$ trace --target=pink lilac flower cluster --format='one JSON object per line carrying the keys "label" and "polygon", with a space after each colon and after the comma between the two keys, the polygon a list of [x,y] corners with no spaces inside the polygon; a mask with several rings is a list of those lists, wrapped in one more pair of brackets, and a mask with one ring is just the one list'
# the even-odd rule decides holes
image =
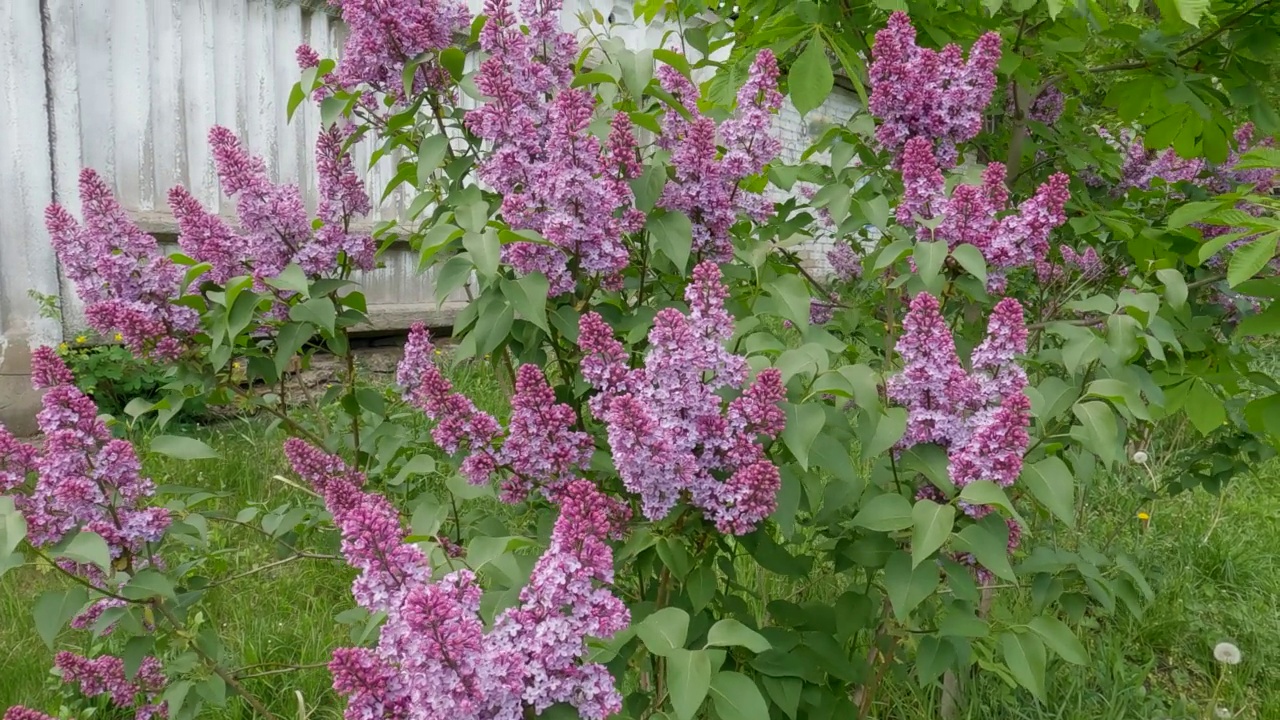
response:
{"label": "pink lilac flower cluster", "polygon": [[316,148],[321,203],[319,213],[323,226],[314,232],[297,185],[272,184],[262,157],[251,156],[229,129],[215,125],[208,136],[224,193],[236,198],[240,232],[233,231],[220,217],[205,210],[196,198],[180,185],[169,190],[169,201],[180,228],[179,244],[190,257],[210,264],[208,279],[219,284],[241,274],[250,274],[260,282],[278,275],[291,263],[297,263],[308,276],[317,277],[335,270],[343,253],[355,267],[372,269],[375,249],[371,237],[347,233],[351,218],[370,212],[371,203],[349,157],[343,152],[344,132],[333,127],[320,134]]}
{"label": "pink lilac flower cluster", "polygon": [[605,423],[614,463],[626,488],[640,495],[645,516],[655,520],[666,516],[685,493],[723,532],[739,534],[750,532],[775,509],[780,479],[778,468],[766,458],[757,436],[777,437],[786,421],[779,404],[786,395],[777,369],[765,369],[726,409],[716,391],[744,386],[747,373],[745,359],[726,350],[725,343],[733,333],[733,323],[723,304],[727,292],[715,263],[706,260],[696,267],[685,297],[691,309],[687,315],[673,308],[662,309],[655,319],[643,368],[629,369],[625,351],[606,323],[594,312],[582,316],[578,343],[584,353],[583,376],[598,392],[589,402],[594,414]]}
{"label": "pink lilac flower cluster", "polygon": [[343,648],[335,651],[330,667],[335,689],[349,700],[345,718],[387,718],[399,720],[520,720],[527,708],[538,714],[556,702],[572,704],[583,718],[601,720],[621,709],[621,697],[605,667],[586,661],[586,637],[611,637],[630,623],[625,604],[596,584],[612,582],[613,554],[606,541],[620,532],[627,518],[626,508],[601,494],[591,482],[579,479],[566,484],[549,548],[539,560],[517,606],[501,613],[487,634],[479,613],[481,590],[470,570],[458,570],[433,581],[427,560],[421,549],[407,543],[395,509],[383,497],[361,490],[365,478],[345,466],[342,460],[292,438],[284,448],[296,471],[319,490],[342,535],[344,557],[362,572],[352,590],[357,602],[370,611],[387,613],[375,648]]}
{"label": "pink lilac flower cluster", "polygon": [[882,121],[876,131],[877,140],[887,149],[896,153],[902,150],[909,139],[915,137],[938,141],[937,154],[939,162],[946,166],[954,165],[958,156],[955,145],[973,138],[981,129],[984,109],[990,102],[996,86],[995,68],[1001,56],[1001,40],[998,33],[988,31],[975,42],[966,61],[959,46],[951,44],[939,51],[917,47],[915,30],[905,12],[894,12],[886,27],[876,33],[869,72],[872,89],[868,109]]}
{"label": "pink lilac flower cluster", "polygon": [[[930,141],[922,137],[914,137],[906,142],[901,159],[901,170],[904,186],[902,201],[895,210],[897,221],[936,241],[946,241],[951,249],[966,243],[978,247],[998,278],[1013,268],[1031,266],[1048,258],[1050,233],[1066,221],[1065,205],[1070,196],[1068,175],[1060,173],[1052,175],[1037,190],[1034,196],[1022,202],[1015,212],[1007,214],[1009,197],[1005,185],[1005,167],[999,163],[991,163],[985,168],[980,185],[961,184],[956,186],[949,197],[945,195],[945,180],[932,151]],[[930,229],[919,223],[921,219],[937,221],[936,227]]]}
{"label": "pink lilac flower cluster", "polygon": [[[28,526],[27,539],[35,547],[49,547],[80,531],[94,532],[104,540],[114,561],[125,563],[131,573],[148,565],[147,543],[159,542],[172,519],[166,508],[143,506],[144,501],[154,495],[154,483],[141,475],[141,465],[130,442],[112,437],[92,400],[75,386],[69,369],[51,348],[41,347],[32,352],[32,373],[35,387],[46,390],[36,422],[45,439],[41,449],[17,441],[7,430],[0,426],[0,450],[4,450],[3,470],[0,474],[0,493],[11,493]],[[83,577],[94,586],[106,589],[114,582],[100,567],[64,559],[57,561],[63,569]],[[104,597],[72,621],[74,628],[92,628],[103,611],[122,602]]]}
{"label": "pink lilac flower cluster", "polygon": [[760,173],[781,149],[781,142],[770,134],[771,117],[781,108],[782,97],[777,88],[779,73],[776,57],[768,49],[759,53],[751,65],[748,79],[737,93],[737,114],[719,125],[719,134],[725,148],[722,155],[717,146],[717,126],[714,119],[702,114],[698,107],[699,92],[696,86],[675,67],[663,63],[656,72],[661,87],[675,99],[684,113],[673,107],[665,113],[659,146],[669,151],[675,177],[664,188],[658,204],[666,210],[684,212],[693,223],[693,252],[718,263],[728,262],[734,250],[728,233],[740,213],[763,222],[773,213],[773,204],[761,194],[742,189],[739,184],[745,178]]}
{"label": "pink lilac flower cluster", "polygon": [[84,225],[80,224],[66,208],[56,204],[49,206],[45,214],[46,224],[63,270],[86,304],[86,317],[92,327],[105,335],[120,334],[125,344],[136,354],[171,360],[181,356],[189,337],[198,329],[199,317],[193,309],[171,303],[170,299],[177,297],[183,281],[183,270],[162,252],[156,239],[139,228],[115,199],[107,185],[95,171],[86,168],[80,173],[79,186]]}
{"label": "pink lilac flower cluster", "polygon": [[134,720],[149,720],[168,717],[167,705],[160,697],[167,683],[159,661],[154,657],[145,657],[140,664],[132,680],[127,679],[123,660],[119,657],[104,655],[91,659],[63,651],[56,655],[55,664],[65,683],[77,684],[82,694],[88,697],[107,695],[114,706],[121,708],[136,708]]}
{"label": "pink lilac flower cluster", "polygon": [[478,136],[493,143],[493,149],[478,166],[479,177],[503,195],[502,211],[505,221],[514,228],[535,230],[551,244],[521,242],[505,246],[504,257],[520,273],[542,272],[548,278],[552,295],[572,291],[579,276],[598,276],[611,286],[630,260],[624,236],[642,228],[645,214],[634,208],[634,198],[628,180],[641,172],[629,116],[622,112],[613,116],[611,133],[604,145],[588,131],[597,101],[586,88],[569,88],[578,43],[559,27],[560,0],[523,0],[520,6],[529,30],[523,33],[506,0],[486,0],[488,20],[480,35],[481,48],[489,54],[476,76],[476,85],[490,100],[466,116],[467,127]]}
{"label": "pink lilac flower cluster", "polygon": [[2,720],[59,720],[59,719],[41,712],[21,706],[15,706],[8,709],[3,716]]}
{"label": "pink lilac flower cluster", "polygon": [[569,405],[556,402],[554,392],[537,366],[528,363],[518,369],[510,419],[505,430],[492,416],[477,409],[469,399],[455,391],[432,361],[433,349],[425,328],[417,323],[411,330],[403,358],[398,367],[398,382],[405,391],[405,399],[438,423],[432,431],[433,439],[446,452],[468,451],[461,467],[464,475],[474,484],[484,484],[496,473],[505,474],[500,497],[510,503],[522,502],[535,488],[556,501],[565,485],[576,478],[589,461],[595,445],[587,433],[573,429],[577,422],[576,414]]}
{"label": "pink lilac flower cluster", "polygon": [[[1037,280],[1042,284],[1048,284],[1066,278],[1071,270],[1078,272],[1081,278],[1086,281],[1098,280],[1108,274],[1108,267],[1093,246],[1086,246],[1082,252],[1078,252],[1068,245],[1059,245],[1059,251],[1062,261],[1060,265],[1049,260],[1036,260],[1035,265]],[[1121,266],[1116,269],[1117,274],[1123,276],[1127,275],[1128,267]]]}
{"label": "pink lilac flower cluster", "polygon": [[403,96],[405,82],[403,76],[406,65],[426,53],[428,59],[422,62],[414,72],[413,92],[417,93],[427,87],[441,88],[448,75],[435,59],[435,53],[455,45],[455,36],[466,31],[471,20],[466,3],[459,0],[331,0],[332,4],[339,6],[349,33],[337,70],[337,81],[348,87],[366,85],[379,92],[398,98]]}
{"label": "pink lilac flower cluster", "polygon": [[433,361],[434,348],[424,325],[419,322],[411,327],[402,359],[397,368],[397,382],[403,390],[405,400],[438,423],[431,431],[434,442],[448,454],[466,451],[468,455],[462,466],[462,473],[474,484],[485,484],[497,465],[495,445],[502,432],[501,425],[493,416],[478,409],[470,399],[454,390],[452,384],[440,371]]}
{"label": "pink lilac flower cluster", "polygon": [[986,338],[972,353],[969,372],[961,365],[951,332],[941,314],[938,299],[926,292],[914,297],[903,323],[903,333],[894,347],[903,359],[903,371],[888,380],[888,397],[908,409],[908,426],[901,445],[906,448],[919,443],[937,443],[948,450],[951,479],[959,488],[978,480],[989,480],[1007,488],[1017,479],[1029,440],[1026,430],[1030,407],[1024,392],[1028,380],[1015,358],[1026,351],[1027,333],[1021,305],[1011,297],[1001,300],[990,315]]}

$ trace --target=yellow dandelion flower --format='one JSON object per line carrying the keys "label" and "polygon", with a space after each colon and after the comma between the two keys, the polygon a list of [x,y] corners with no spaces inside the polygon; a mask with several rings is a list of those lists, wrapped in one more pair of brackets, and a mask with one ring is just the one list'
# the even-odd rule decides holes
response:
{"label": "yellow dandelion flower", "polygon": [[232,365],[233,369],[238,370],[241,368],[241,363],[238,361],[232,363]]}
{"label": "yellow dandelion flower", "polygon": [[69,347],[67,343],[63,342],[61,343],[60,343],[58,347],[60,352],[64,352],[68,351]]}
{"label": "yellow dandelion flower", "polygon": [[123,341],[123,336],[121,333],[117,332],[114,336],[114,341],[119,342]]}
{"label": "yellow dandelion flower", "polygon": [[78,344],[83,344],[87,343],[87,336],[83,335],[80,335],[75,338],[75,342]]}
{"label": "yellow dandelion flower", "polygon": [[1146,512],[1138,512],[1137,516],[1139,520],[1145,522],[1150,520],[1150,515]]}

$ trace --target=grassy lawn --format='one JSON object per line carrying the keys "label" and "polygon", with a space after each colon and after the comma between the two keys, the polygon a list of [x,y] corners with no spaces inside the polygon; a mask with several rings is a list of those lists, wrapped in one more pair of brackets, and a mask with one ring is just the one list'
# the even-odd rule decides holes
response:
{"label": "grassy lawn", "polygon": [[[1220,667],[1212,658],[1213,645],[1227,639],[1240,646],[1245,659],[1221,680],[1217,704],[1238,718],[1280,718],[1280,575],[1275,547],[1280,544],[1280,491],[1275,488],[1280,466],[1275,464],[1232,484],[1221,500],[1200,490],[1157,503],[1148,529],[1126,510],[1132,493],[1123,486],[1138,479],[1110,478],[1094,486],[1080,531],[1098,546],[1109,540],[1134,555],[1159,595],[1139,620],[1120,610],[1082,633],[1092,661],[1089,666],[1053,665],[1048,702],[1043,705],[980,670],[967,685],[958,713],[961,718],[1022,720],[1151,718],[1176,720],[1208,717]],[[298,560],[212,589],[205,621],[217,626],[233,666],[252,674],[269,673],[276,664],[309,665],[327,662],[333,648],[352,642],[347,627],[335,624],[333,616],[353,606],[348,589],[354,573],[342,563],[324,560]],[[222,455],[222,460],[185,462],[150,457],[145,469],[158,483],[196,487],[219,494],[200,507],[231,513],[255,504],[265,513],[285,503],[303,501],[302,492],[273,478],[289,473],[279,448],[283,438],[251,422],[232,422],[201,433]],[[61,580],[30,565],[0,578],[0,710],[16,703],[54,710],[64,692],[49,674],[53,653],[36,634],[29,609],[33,597]],[[261,675],[244,680],[282,717],[298,718],[301,700],[311,718],[341,718],[342,705],[331,691],[327,669],[316,667],[296,672]],[[210,523],[210,543],[216,550],[209,574],[226,578],[280,557],[271,540],[232,525]],[[921,690],[907,677],[898,677],[879,695],[875,717],[917,720],[937,717],[938,692]],[[501,410],[502,392],[482,368],[471,368],[456,377],[485,409]],[[63,632],[56,648],[89,652],[87,633]],[[1024,590],[1004,590],[996,609],[1015,610],[1028,599]],[[225,710],[209,710],[209,717],[249,718],[249,711],[233,700]],[[305,537],[307,546],[321,552],[337,552],[333,536]],[[820,586],[817,578],[800,591]]]}

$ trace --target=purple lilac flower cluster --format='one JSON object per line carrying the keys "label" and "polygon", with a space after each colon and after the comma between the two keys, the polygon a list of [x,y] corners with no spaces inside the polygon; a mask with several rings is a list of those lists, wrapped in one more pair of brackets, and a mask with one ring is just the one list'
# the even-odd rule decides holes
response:
{"label": "purple lilac flower cluster", "polygon": [[484,484],[496,473],[505,473],[501,495],[504,501],[512,503],[523,501],[535,489],[540,489],[549,499],[558,500],[563,487],[576,478],[589,460],[595,445],[587,433],[573,429],[577,422],[576,414],[569,405],[556,402],[554,393],[538,366],[527,364],[518,368],[511,416],[506,429],[488,413],[478,410],[468,398],[456,391],[432,361],[433,349],[425,328],[417,323],[411,330],[397,378],[405,393],[405,399],[438,423],[432,431],[433,440],[448,453],[467,451],[462,467],[463,474],[474,484]]}
{"label": "purple lilac flower cluster", "polygon": [[372,205],[348,155],[343,152],[344,131],[332,127],[319,135],[316,150],[321,201],[319,211],[322,227],[314,232],[297,186],[272,184],[262,158],[249,155],[234,134],[226,128],[215,126],[208,135],[223,190],[236,199],[241,231],[235,232],[218,216],[205,210],[196,198],[180,185],[171,189],[168,198],[180,228],[179,244],[190,257],[210,264],[209,279],[220,284],[237,275],[252,274],[259,282],[278,275],[289,263],[297,263],[308,276],[316,277],[334,271],[344,253],[357,268],[372,269],[375,249],[371,236],[350,234],[347,230],[352,217],[369,213]]}
{"label": "purple lilac flower cluster", "polygon": [[[901,444],[904,448],[920,443],[937,443],[948,451],[950,478],[958,488],[983,479],[1007,488],[1018,478],[1029,442],[1026,428],[1029,422],[1030,403],[1024,392],[1028,380],[1015,358],[1026,351],[1027,333],[1022,306],[1011,297],[1001,300],[990,315],[986,338],[972,353],[970,372],[961,366],[951,332],[942,316],[938,300],[927,292],[914,297],[903,323],[904,331],[895,348],[905,362],[903,371],[888,380],[888,397],[908,409],[908,427]],[[967,506],[964,511],[975,517],[985,515],[991,508]]]}
{"label": "purple lilac flower cluster", "polygon": [[990,102],[996,86],[995,69],[1001,55],[1001,40],[998,33],[988,31],[975,42],[966,61],[959,46],[951,44],[939,51],[917,47],[915,30],[905,12],[893,12],[885,28],[876,33],[869,72],[872,89],[868,109],[882,121],[876,131],[877,138],[884,147],[896,153],[902,150],[909,139],[917,136],[938,141],[937,156],[942,165],[953,166],[958,156],[955,144],[971,139],[981,130],[983,111]]}
{"label": "purple lilac flower cluster", "polygon": [[699,92],[696,86],[675,67],[662,63],[656,73],[662,88],[678,102],[683,113],[672,107],[664,116],[659,146],[670,151],[674,177],[664,188],[659,205],[667,210],[683,212],[690,218],[693,228],[693,249],[696,254],[719,263],[728,262],[733,252],[729,231],[740,212],[760,222],[773,213],[773,204],[760,194],[739,187],[742,180],[761,171],[781,150],[781,142],[770,134],[771,117],[781,107],[782,97],[777,88],[779,73],[776,57],[766,49],[753,60],[748,79],[737,93],[737,114],[719,125],[719,133],[726,151],[721,155],[717,146],[717,126],[714,119],[702,114],[698,108]]}
{"label": "purple lilac flower cluster", "polygon": [[559,27],[560,0],[523,0],[520,6],[529,30],[523,33],[506,0],[486,0],[488,20],[480,35],[481,48],[489,54],[476,76],[477,87],[491,99],[466,115],[466,125],[478,136],[493,143],[493,149],[477,168],[481,179],[503,195],[502,211],[505,221],[514,228],[535,230],[551,244],[524,242],[506,245],[505,258],[520,273],[542,272],[548,278],[552,295],[572,291],[577,281],[571,267],[588,276],[600,276],[611,285],[630,259],[623,235],[640,230],[645,215],[634,207],[634,198],[627,180],[638,175],[640,168],[629,116],[622,112],[613,116],[611,133],[604,145],[588,131],[595,109],[595,97],[584,88],[569,88],[578,43]]}
{"label": "purple lilac flower cluster", "polygon": [[[136,706],[134,720],[149,720],[168,717],[167,705],[160,697],[167,683],[159,661],[154,657],[148,656],[143,659],[132,680],[127,678],[123,660],[119,657],[104,655],[91,659],[63,651],[55,656],[55,666],[61,673],[63,682],[77,684],[82,694],[89,697],[107,695],[115,706],[121,708],[131,708]],[[139,694],[143,700],[139,704]]]}
{"label": "purple lilac flower cluster", "polygon": [[139,228],[115,199],[107,185],[95,171],[86,168],[80,173],[79,186],[84,225],[80,224],[64,207],[55,204],[48,207],[45,214],[46,224],[62,267],[86,304],[86,317],[93,328],[106,335],[120,334],[125,344],[136,354],[171,360],[183,354],[187,339],[199,326],[199,318],[195,310],[170,303],[178,295],[183,279],[183,270],[162,252],[156,239]]}
{"label": "purple lilac flower cluster", "polygon": [[456,34],[465,32],[471,20],[466,3],[459,0],[332,0],[332,4],[341,7],[343,21],[350,30],[337,71],[337,81],[348,87],[366,85],[382,93],[399,98],[403,95],[405,82],[403,76],[406,65],[426,54],[428,58],[415,69],[412,92],[416,93],[427,87],[441,88],[448,75],[434,58],[436,53],[454,45]]}
{"label": "purple lilac flower cluster", "polygon": [[[141,465],[130,442],[112,437],[109,429],[99,418],[95,403],[74,385],[70,370],[51,348],[41,347],[32,352],[32,374],[35,387],[46,390],[36,422],[45,439],[41,450],[19,441],[0,426],[0,448],[3,452],[0,493],[12,494],[27,523],[27,539],[34,547],[49,547],[80,531],[94,532],[105,541],[113,561],[123,564],[131,573],[148,566],[147,543],[159,542],[171,521],[168,509],[141,504],[154,494],[154,483],[141,475]],[[60,559],[58,566],[105,590],[116,583],[98,566]],[[92,627],[107,608],[122,602],[104,597],[72,621],[72,626],[83,629]]]}
{"label": "purple lilac flower cluster", "polygon": [[[1050,232],[1067,221],[1064,209],[1069,196],[1069,177],[1061,173],[1053,174],[1037,190],[1034,196],[1022,202],[1015,212],[1007,214],[1009,197],[1005,185],[1005,167],[999,163],[991,163],[985,168],[980,185],[961,184],[956,186],[949,197],[945,195],[945,180],[931,148],[931,142],[923,137],[914,137],[906,142],[901,159],[904,194],[895,212],[898,222],[928,234],[930,239],[946,241],[951,248],[967,243],[980,249],[990,267],[998,271],[993,277],[1001,278],[1010,269],[1033,265],[1048,258]],[[937,220],[936,226],[930,231],[920,221]]]}
{"label": "purple lilac flower cluster", "polygon": [[[1065,106],[1065,95],[1056,85],[1050,84],[1041,88],[1031,102],[1030,107],[1026,109],[1026,119],[1047,124],[1052,124],[1060,118]],[[1012,86],[1007,96],[1006,113],[1012,115],[1016,110]]]}
{"label": "purple lilac flower cluster", "polygon": [[578,479],[567,484],[561,494],[561,514],[553,529],[550,546],[538,561],[517,606],[502,613],[487,634],[479,613],[481,591],[472,572],[459,569],[432,582],[427,558],[418,547],[406,543],[397,512],[384,497],[361,490],[364,478],[337,458],[293,438],[284,447],[296,471],[320,491],[342,535],[344,557],[361,572],[352,589],[357,602],[371,611],[387,613],[377,647],[336,649],[330,666],[336,690],[348,698],[346,718],[389,718],[399,720],[520,720],[528,707],[536,714],[556,703],[570,703],[584,719],[601,720],[621,709],[621,698],[604,666],[586,661],[585,637],[610,637],[629,625],[629,615],[623,602],[595,584],[613,581],[613,553],[606,540],[619,534],[627,518],[626,508],[601,494],[590,481]]}
{"label": "purple lilac flower cluster", "polygon": [[827,258],[837,278],[842,281],[849,282],[861,278],[863,269],[862,259],[849,242],[837,241],[827,254]]}
{"label": "purple lilac flower cluster", "polygon": [[598,392],[589,402],[594,414],[605,422],[614,462],[626,488],[640,495],[645,516],[655,520],[665,516],[684,493],[724,532],[739,534],[749,532],[774,510],[781,477],[757,441],[757,434],[775,438],[782,430],[786,419],[778,404],[786,395],[777,369],[764,369],[739,397],[724,407],[717,390],[744,386],[747,373],[745,359],[726,350],[725,343],[733,333],[733,321],[722,305],[727,292],[715,263],[706,260],[696,267],[685,297],[691,309],[686,315],[671,307],[659,311],[649,336],[649,350],[642,368],[629,369],[625,351],[608,326],[595,312],[582,315],[578,344],[584,352],[583,376]]}
{"label": "purple lilac flower cluster", "polygon": [[431,431],[433,441],[449,455],[464,450],[469,454],[462,466],[462,472],[472,484],[485,484],[497,466],[495,444],[502,431],[501,426],[493,416],[478,409],[469,398],[453,390],[452,384],[437,368],[432,358],[434,348],[423,323],[415,323],[410,330],[402,359],[397,368],[397,382],[403,390],[405,399],[438,423]]}

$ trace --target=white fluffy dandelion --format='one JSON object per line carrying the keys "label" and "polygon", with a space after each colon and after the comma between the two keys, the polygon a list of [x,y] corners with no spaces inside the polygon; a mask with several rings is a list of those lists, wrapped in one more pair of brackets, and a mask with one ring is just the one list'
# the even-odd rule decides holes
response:
{"label": "white fluffy dandelion", "polygon": [[1214,713],[1215,717],[1221,720],[1229,720],[1233,715],[1230,709],[1224,706],[1220,706],[1215,709]]}
{"label": "white fluffy dandelion", "polygon": [[1242,654],[1239,648],[1235,645],[1229,642],[1221,642],[1216,645],[1213,653],[1215,659],[1219,662],[1229,665],[1238,665],[1242,660]]}
{"label": "white fluffy dandelion", "polygon": [[1139,450],[1134,453],[1132,457],[1133,462],[1139,464],[1143,464],[1147,463],[1149,458],[1147,453],[1143,451]]}

